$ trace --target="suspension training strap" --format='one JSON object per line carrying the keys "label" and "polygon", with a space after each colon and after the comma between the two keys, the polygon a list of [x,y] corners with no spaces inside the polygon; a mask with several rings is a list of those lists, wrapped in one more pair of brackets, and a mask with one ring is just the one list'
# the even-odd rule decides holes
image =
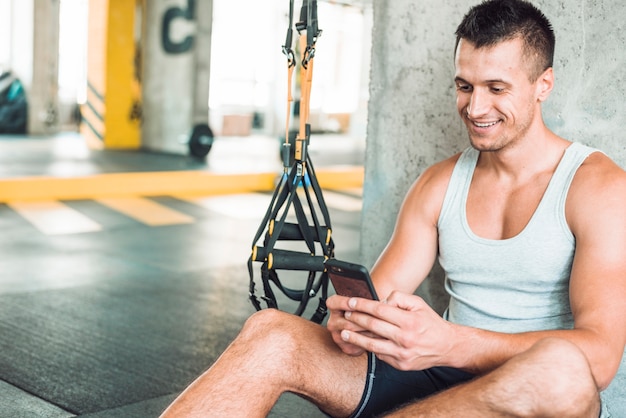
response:
{"label": "suspension training strap", "polygon": [[[288,82],[287,97],[287,112],[283,153],[284,172],[274,193],[261,225],[256,234],[253,242],[252,253],[248,261],[248,269],[250,277],[249,296],[252,303],[257,310],[262,309],[261,303],[255,294],[254,272],[252,262],[262,261],[261,272],[264,294],[262,298],[269,308],[279,308],[271,282],[289,298],[300,302],[295,314],[300,316],[306,307],[307,302],[321,290],[319,306],[310,320],[321,323],[327,312],[325,303],[328,289],[328,277],[323,266],[323,260],[334,257],[334,246],[330,224],[330,218],[309,156],[306,151],[310,135],[309,115],[310,109],[310,98],[316,41],[321,32],[318,28],[317,13],[317,0],[303,0],[300,15],[300,21],[295,25],[299,35],[299,45],[301,54],[299,128],[296,144],[294,164],[290,162],[290,144],[289,139],[291,107],[293,100],[292,92],[293,72],[296,66],[295,54],[292,48],[293,38],[293,30],[294,0],[290,0],[289,25],[282,51],[287,57]],[[277,267],[295,270],[309,270],[304,290],[290,289],[282,284],[276,271]],[[305,241],[309,254],[275,249],[276,242],[281,239]],[[302,186],[314,226],[309,226],[306,213],[297,191]],[[286,222],[287,215],[292,206],[296,219],[296,224]],[[316,213],[313,196],[316,200],[326,226],[322,225]],[[322,256],[315,256],[315,241],[320,243],[322,250]],[[267,227],[262,247],[258,247],[257,243]],[[321,271],[320,277],[316,281],[317,271]],[[306,28],[306,35],[301,34]],[[312,196],[309,187],[314,191]]]}

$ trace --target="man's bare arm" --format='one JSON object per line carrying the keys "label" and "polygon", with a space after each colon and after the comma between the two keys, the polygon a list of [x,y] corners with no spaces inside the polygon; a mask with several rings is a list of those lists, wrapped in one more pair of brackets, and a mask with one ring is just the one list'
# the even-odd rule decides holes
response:
{"label": "man's bare arm", "polygon": [[[385,299],[395,290],[413,293],[430,271],[436,258],[438,246],[437,235],[437,221],[452,170],[459,155],[429,167],[415,182],[407,194],[400,210],[393,235],[371,272],[374,285],[380,298]],[[345,353],[353,355],[363,354],[363,349],[341,339],[340,332],[344,330],[355,332],[363,331],[359,326],[344,317],[348,298],[334,295],[327,300],[330,315],[327,326],[335,341]]]}
{"label": "man's bare arm", "polygon": [[397,290],[412,293],[428,275],[434,264],[438,251],[438,239],[437,224],[452,171],[459,155],[455,155],[428,168],[413,185],[407,194],[399,213],[395,229],[391,239],[372,270],[372,277],[379,296],[383,299],[393,291]]}

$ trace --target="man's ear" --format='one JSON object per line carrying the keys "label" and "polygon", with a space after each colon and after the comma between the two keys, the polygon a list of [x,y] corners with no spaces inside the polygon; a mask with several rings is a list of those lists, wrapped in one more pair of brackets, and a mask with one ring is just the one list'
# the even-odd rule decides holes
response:
{"label": "man's ear", "polygon": [[537,90],[537,97],[540,102],[547,100],[554,86],[554,72],[552,66],[543,72],[538,78],[536,82]]}

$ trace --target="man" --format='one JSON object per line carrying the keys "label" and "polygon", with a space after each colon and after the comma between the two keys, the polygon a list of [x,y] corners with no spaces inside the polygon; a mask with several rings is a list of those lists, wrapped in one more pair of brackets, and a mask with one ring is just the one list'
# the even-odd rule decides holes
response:
{"label": "man", "polygon": [[[167,410],[165,416],[265,416],[283,391],[290,391],[309,399],[331,416],[371,416],[387,412],[394,416],[496,417],[513,416],[598,417],[601,412],[600,391],[607,386],[617,372],[626,341],[626,329],[620,322],[626,315],[626,174],[604,154],[557,136],[544,125],[540,109],[555,84],[552,66],[554,37],[550,23],[536,7],[522,0],[489,0],[471,9],[458,27],[455,59],[458,113],[467,127],[471,148],[427,169],[411,188],[400,211],[393,236],[371,272],[381,302],[335,296],[328,299],[330,315],[326,329],[286,313],[266,309],[252,316],[236,339],[210,370],[193,383]],[[413,293],[428,274],[437,256],[446,273],[446,288],[452,298],[443,319]]]}

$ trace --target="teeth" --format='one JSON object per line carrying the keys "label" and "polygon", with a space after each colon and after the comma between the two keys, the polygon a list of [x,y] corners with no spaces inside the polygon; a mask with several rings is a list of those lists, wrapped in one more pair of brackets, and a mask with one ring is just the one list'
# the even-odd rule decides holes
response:
{"label": "teeth", "polygon": [[493,126],[498,122],[496,121],[497,122],[486,123],[482,123],[474,122],[474,123],[477,127],[484,128],[488,127]]}

